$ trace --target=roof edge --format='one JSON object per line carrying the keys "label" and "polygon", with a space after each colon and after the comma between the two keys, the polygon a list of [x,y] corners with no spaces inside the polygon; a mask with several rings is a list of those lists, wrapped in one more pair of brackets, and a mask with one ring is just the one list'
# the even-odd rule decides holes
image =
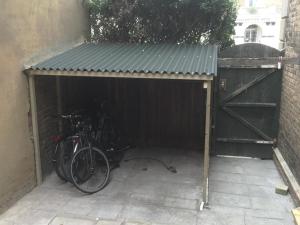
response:
{"label": "roof edge", "polygon": [[136,73],[126,72],[106,72],[84,71],[72,71],[50,70],[44,70],[28,69],[24,72],[29,76],[58,76],[81,77],[96,77],[119,78],[123,78],[146,79],[168,79],[191,80],[213,80],[213,79],[215,74],[196,74],[172,73],[142,73],[134,72]]}
{"label": "roof edge", "polygon": [[30,69],[34,66],[44,61],[46,61],[56,56],[75,48],[79,46],[88,43],[84,41],[80,41],[78,42],[73,42],[66,45],[63,46],[65,47],[60,46],[52,49],[48,49],[39,54],[31,56],[33,57],[26,62],[28,63],[24,63],[23,66],[23,70],[24,72],[29,69]]}

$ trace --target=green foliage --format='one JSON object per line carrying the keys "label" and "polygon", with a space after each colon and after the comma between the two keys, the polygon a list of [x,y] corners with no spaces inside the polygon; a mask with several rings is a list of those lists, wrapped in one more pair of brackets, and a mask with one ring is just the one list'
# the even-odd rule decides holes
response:
{"label": "green foliage", "polygon": [[233,44],[232,36],[234,33],[234,27],[236,16],[236,5],[234,0],[90,0],[89,4],[91,21],[92,35],[92,41],[98,41],[152,43],[217,43],[224,47],[229,46]]}

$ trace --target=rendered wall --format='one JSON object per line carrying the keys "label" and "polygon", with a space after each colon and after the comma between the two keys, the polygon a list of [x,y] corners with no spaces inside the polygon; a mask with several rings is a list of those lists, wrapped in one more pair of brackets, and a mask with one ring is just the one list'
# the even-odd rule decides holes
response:
{"label": "rendered wall", "polygon": [[[281,105],[279,134],[278,139],[278,146],[284,158],[287,162],[291,170],[300,184],[300,65],[286,65],[284,69],[282,89]],[[286,33],[287,42],[286,53],[287,57],[300,57],[300,0],[290,0],[289,7],[289,16],[287,20]]]}
{"label": "rendered wall", "polygon": [[1,67],[0,78],[0,146],[0,212],[19,197],[34,187],[35,183],[35,169],[34,152],[32,140],[30,113],[30,107],[28,93],[28,82],[26,77],[22,72],[24,64],[29,64],[51,55],[59,49],[67,48],[88,38],[89,29],[88,16],[81,0],[26,0],[11,0],[9,1],[0,1],[0,63]]}

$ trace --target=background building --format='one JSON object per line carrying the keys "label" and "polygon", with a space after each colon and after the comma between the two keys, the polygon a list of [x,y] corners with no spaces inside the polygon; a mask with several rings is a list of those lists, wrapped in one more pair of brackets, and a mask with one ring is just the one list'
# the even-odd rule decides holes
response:
{"label": "background building", "polygon": [[281,48],[280,43],[281,18],[282,16],[282,0],[239,0],[239,8],[237,17],[236,21],[235,32],[234,40],[236,45],[246,43],[259,43],[267,45],[278,49]]}

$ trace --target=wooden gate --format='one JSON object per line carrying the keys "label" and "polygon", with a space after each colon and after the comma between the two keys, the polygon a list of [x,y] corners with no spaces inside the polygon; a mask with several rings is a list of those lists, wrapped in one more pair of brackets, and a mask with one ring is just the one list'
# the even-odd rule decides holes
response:
{"label": "wooden gate", "polygon": [[276,142],[278,126],[278,119],[281,89],[281,82],[282,70],[278,68],[278,64],[261,64],[262,59],[268,57],[279,57],[281,53],[277,50],[260,44],[243,44],[245,45],[236,46],[221,52],[219,63],[219,75],[216,81],[215,116],[214,147],[214,153],[220,155],[225,155],[244,156],[262,158],[272,158],[272,147]]}

